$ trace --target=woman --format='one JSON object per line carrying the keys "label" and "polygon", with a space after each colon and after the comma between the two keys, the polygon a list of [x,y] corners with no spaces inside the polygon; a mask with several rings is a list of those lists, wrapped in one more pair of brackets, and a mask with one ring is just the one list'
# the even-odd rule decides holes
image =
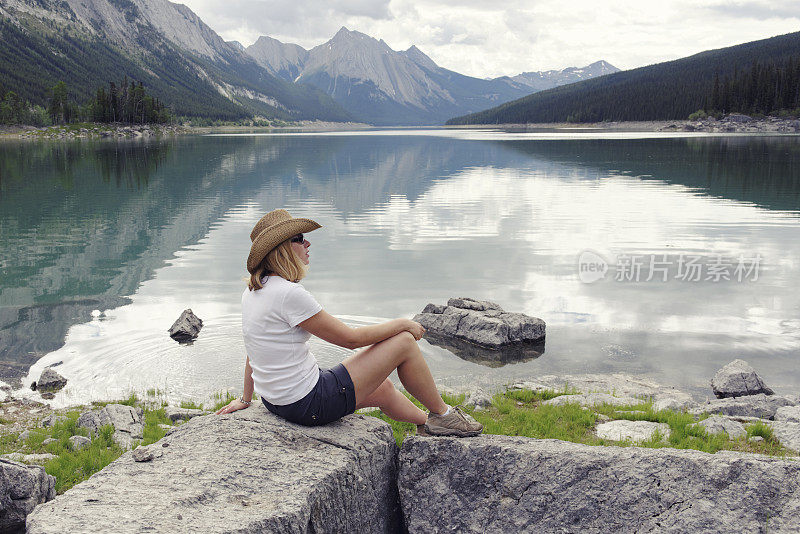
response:
{"label": "woman", "polygon": [[[325,424],[365,407],[378,407],[391,419],[415,423],[420,434],[461,436],[474,436],[482,432],[482,426],[459,407],[451,407],[444,403],[436,388],[430,371],[417,344],[426,330],[418,323],[407,319],[396,319],[380,324],[357,328],[351,328],[325,311],[298,281],[304,277],[309,263],[309,243],[304,234],[322,227],[311,219],[295,218],[280,208],[265,215],[255,226],[251,234],[252,245],[247,262],[250,279],[242,298],[242,319],[244,340],[247,353],[243,396],[219,410],[217,414],[229,413],[248,407],[255,390],[268,410],[290,421],[309,426]],[[330,369],[321,370],[306,344],[312,334],[328,342],[351,349],[366,347]],[[428,415],[396,389],[388,377],[395,368],[406,390],[429,409]]]}

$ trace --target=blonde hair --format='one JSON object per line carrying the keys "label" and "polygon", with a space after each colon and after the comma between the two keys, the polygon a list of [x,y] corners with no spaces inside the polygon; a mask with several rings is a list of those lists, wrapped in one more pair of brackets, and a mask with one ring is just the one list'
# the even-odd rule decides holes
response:
{"label": "blonde hair", "polygon": [[307,267],[297,255],[292,248],[291,240],[286,240],[270,251],[261,262],[255,271],[250,277],[248,283],[249,290],[257,290],[263,287],[261,280],[265,275],[276,274],[289,281],[293,282],[297,282],[306,276]]}

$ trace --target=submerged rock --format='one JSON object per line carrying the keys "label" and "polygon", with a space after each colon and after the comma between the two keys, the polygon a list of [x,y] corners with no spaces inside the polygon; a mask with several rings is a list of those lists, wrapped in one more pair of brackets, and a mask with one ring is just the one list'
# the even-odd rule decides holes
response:
{"label": "submerged rock", "polygon": [[169,330],[170,337],[180,342],[187,342],[195,339],[198,335],[204,323],[193,313],[191,309],[185,309]]}
{"label": "submerged rock", "polygon": [[433,334],[464,340],[484,348],[497,349],[514,343],[543,341],[545,337],[545,323],[540,319],[519,313],[506,312],[496,303],[465,298],[451,298],[446,306],[429,304],[413,318]]}
{"label": "submerged rock", "polygon": [[482,435],[471,439],[407,437],[400,452],[398,486],[407,529],[409,533],[448,532],[762,532],[795,533],[800,516],[800,463],[750,454],[721,452],[712,454],[688,450],[589,446],[548,439],[540,440],[519,437]]}
{"label": "submerged rock", "polygon": [[63,388],[67,384],[67,379],[51,368],[47,367],[42,372],[38,381],[31,384],[31,389],[35,391],[46,392],[54,392]]}
{"label": "submerged rock", "polygon": [[24,529],[27,515],[39,504],[46,502],[55,498],[55,478],[45,473],[44,468],[39,466],[29,466],[5,459],[0,459],[0,532],[16,531],[18,529]]}
{"label": "submerged rock", "polygon": [[456,337],[441,335],[427,330],[423,338],[433,345],[446,349],[463,360],[489,367],[498,368],[510,363],[519,363],[529,361],[537,358],[543,354],[545,350],[544,340],[531,342],[519,342],[496,348],[486,348]]}
{"label": "submerged rock", "polygon": [[133,453],[126,453],[104,469],[50,502],[40,506],[28,517],[27,533],[100,532],[130,533],[147,531],[166,532],[355,532],[382,533],[402,530],[396,482],[397,448],[390,427],[374,417],[353,415],[321,427],[305,427],[287,422],[255,404],[249,408],[226,415],[195,418],[174,430],[171,434],[138,454],[142,460],[154,454],[148,461],[136,462]]}
{"label": "submerged rock", "polygon": [[752,367],[745,360],[737,359],[722,367],[716,374],[711,383],[714,394],[719,398],[737,397],[751,395],[763,394],[770,395],[774,394],[773,390],[767,386]]}

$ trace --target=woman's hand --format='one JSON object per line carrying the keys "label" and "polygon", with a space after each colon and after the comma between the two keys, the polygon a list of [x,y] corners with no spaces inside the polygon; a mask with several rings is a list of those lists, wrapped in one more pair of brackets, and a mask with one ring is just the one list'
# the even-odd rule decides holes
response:
{"label": "woman's hand", "polygon": [[411,333],[418,342],[421,339],[426,331],[424,327],[419,323],[412,320],[408,320],[406,326],[405,330]]}
{"label": "woman's hand", "polygon": [[247,408],[249,405],[242,402],[238,399],[235,399],[225,406],[216,412],[215,411],[215,415],[230,413],[243,409]]}

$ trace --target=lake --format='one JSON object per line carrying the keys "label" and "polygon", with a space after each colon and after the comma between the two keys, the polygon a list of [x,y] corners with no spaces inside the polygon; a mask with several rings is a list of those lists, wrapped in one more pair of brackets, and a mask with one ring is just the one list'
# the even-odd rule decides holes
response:
{"label": "lake", "polygon": [[[241,393],[244,355],[240,321],[240,305],[250,229],[263,213],[279,207],[324,225],[309,235],[312,268],[303,284],[328,311],[352,325],[372,324],[392,317],[411,317],[429,303],[444,304],[450,296],[489,299],[510,310],[539,317],[547,323],[546,345],[541,356],[491,366],[460,358],[451,351],[424,341],[419,345],[442,386],[495,385],[542,374],[626,372],[638,374],[706,396],[714,371],[735,358],[747,359],[777,393],[797,393],[800,386],[800,296],[800,137],[562,131],[552,133],[437,129],[199,135],[149,141],[5,142],[0,145],[0,375],[23,395],[38,396],[24,388],[49,364],[70,380],[52,402],[56,406],[155,390],[170,401],[203,400],[221,389]],[[191,308],[206,324],[194,344],[179,345],[166,332],[184,308]],[[333,366],[349,352],[313,338],[311,348],[322,366]]]}

